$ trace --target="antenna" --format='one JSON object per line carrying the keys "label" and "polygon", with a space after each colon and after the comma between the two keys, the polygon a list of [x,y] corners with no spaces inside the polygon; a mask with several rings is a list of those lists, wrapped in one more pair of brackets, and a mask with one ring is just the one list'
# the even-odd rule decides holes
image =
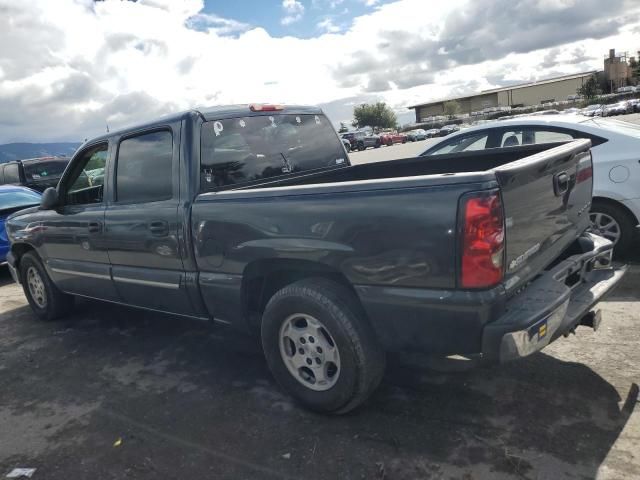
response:
{"label": "antenna", "polygon": [[109,127],[107,122],[106,125],[106,132],[109,133]]}

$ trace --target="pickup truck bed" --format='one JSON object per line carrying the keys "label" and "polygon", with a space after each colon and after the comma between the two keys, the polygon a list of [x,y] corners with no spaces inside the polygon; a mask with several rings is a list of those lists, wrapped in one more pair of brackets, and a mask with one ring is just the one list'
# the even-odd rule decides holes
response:
{"label": "pickup truck bed", "polygon": [[[548,192],[537,192],[536,176],[550,177],[544,169],[556,162],[558,172],[572,158],[577,165],[576,155],[588,155],[588,139],[561,145],[540,145],[440,156],[434,159],[416,158],[352,166],[197,196],[192,212],[201,287],[207,308],[219,319],[232,324],[259,322],[259,315],[246,315],[242,293],[244,283],[276,258],[289,260],[289,268],[310,269],[319,264],[353,286],[386,348],[393,350],[414,350],[445,354],[481,354],[484,327],[502,314],[510,296],[545,268],[574,242],[580,231],[586,230],[590,187],[573,189],[569,207],[563,211],[563,198],[555,196],[550,179],[546,187],[551,193],[550,205],[540,205]],[[536,245],[536,251],[527,257],[527,266],[505,276],[506,282],[494,288],[475,291],[460,290],[458,274],[458,246],[456,242],[459,200],[465,193],[501,187],[507,213],[507,265]],[[578,221],[568,222],[568,213],[583,209]],[[520,181],[518,168],[524,168],[526,177]],[[222,288],[221,282],[236,284],[230,289]],[[279,283],[268,280],[275,290]]]}
{"label": "pickup truck bed", "polygon": [[[362,403],[382,378],[385,350],[411,350],[441,355],[462,354],[499,362],[530,354],[581,324],[596,327],[599,319],[591,309],[618,282],[624,270],[610,268],[611,243],[587,233],[592,184],[590,141],[504,148],[351,166],[342,143],[321,111],[312,107],[236,106],[181,114],[121,132],[114,132],[85,144],[71,161],[57,188],[45,191],[41,207],[13,214],[6,225],[12,246],[7,262],[37,315],[48,320],[65,313],[75,294],[225,324],[243,331],[260,334],[269,367],[283,387],[309,408],[327,412],[344,413]],[[80,181],[87,162],[104,171],[104,181],[86,188]]]}

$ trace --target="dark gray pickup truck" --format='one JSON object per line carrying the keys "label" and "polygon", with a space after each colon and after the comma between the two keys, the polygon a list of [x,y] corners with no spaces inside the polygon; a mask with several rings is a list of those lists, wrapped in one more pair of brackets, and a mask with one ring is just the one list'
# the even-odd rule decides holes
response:
{"label": "dark gray pickup truck", "polygon": [[[592,307],[621,279],[625,269],[611,267],[611,243],[587,232],[592,189],[592,170],[589,139],[563,144],[533,145],[357,165],[351,165],[341,142],[327,118],[317,108],[250,105],[191,111],[94,139],[79,148],[56,188],[44,192],[41,206],[14,214],[7,223],[11,246],[8,262],[36,315],[49,320],[68,312],[76,295],[225,324],[241,330],[260,334],[267,362],[277,381],[304,405],[319,411],[342,413],[353,409],[369,396],[383,376],[386,351],[416,351],[445,356],[457,354],[497,363],[529,355],[582,324],[596,329],[600,318]],[[82,180],[88,164],[92,170],[104,168],[104,181],[88,187]]]}

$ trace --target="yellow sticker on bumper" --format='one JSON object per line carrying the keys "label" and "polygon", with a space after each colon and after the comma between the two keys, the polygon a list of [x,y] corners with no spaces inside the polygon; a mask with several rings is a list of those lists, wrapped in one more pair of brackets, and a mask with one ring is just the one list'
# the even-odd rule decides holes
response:
{"label": "yellow sticker on bumper", "polygon": [[540,324],[538,331],[538,335],[539,339],[540,339],[546,336],[547,332],[547,324],[545,323],[541,325]]}

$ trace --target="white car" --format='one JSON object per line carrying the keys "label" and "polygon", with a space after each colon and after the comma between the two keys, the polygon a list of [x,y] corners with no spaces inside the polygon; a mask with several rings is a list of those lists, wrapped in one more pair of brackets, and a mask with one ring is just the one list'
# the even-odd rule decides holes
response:
{"label": "white car", "polygon": [[592,142],[592,153],[594,172],[593,201],[590,215],[593,231],[615,242],[617,253],[630,250],[640,219],[640,125],[607,118],[590,118],[579,115],[549,115],[517,118],[491,124],[478,126],[450,135],[426,150],[420,155],[427,156],[493,148],[569,141],[578,138],[589,138]]}

